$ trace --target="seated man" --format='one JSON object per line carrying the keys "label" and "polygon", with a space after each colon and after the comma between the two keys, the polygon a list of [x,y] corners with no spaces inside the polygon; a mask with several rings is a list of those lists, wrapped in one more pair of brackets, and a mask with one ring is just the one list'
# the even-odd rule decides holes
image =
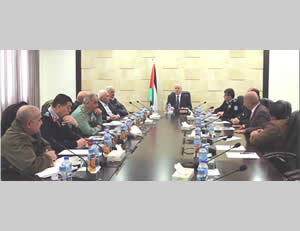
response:
{"label": "seated man", "polygon": [[234,98],[235,94],[233,89],[231,88],[227,88],[229,89],[225,89],[224,94],[224,101],[222,105],[214,110],[213,113],[217,113],[217,115],[221,117],[224,120],[229,120],[236,117],[237,115],[241,113],[242,110],[237,100]]}
{"label": "seated man", "polygon": [[[236,118],[231,119],[231,121],[233,125],[233,127],[237,127],[242,128],[242,125],[245,125],[249,123],[249,119],[251,114],[251,111],[244,106],[242,106],[242,110],[240,114],[238,114]],[[248,92],[252,91],[257,93],[259,99],[260,97],[260,93],[258,89],[254,88],[249,88],[247,92]]]}
{"label": "seated man", "polygon": [[98,107],[98,100],[97,95],[92,93],[84,97],[83,102],[83,104],[79,105],[76,109],[72,114],[72,116],[77,122],[80,130],[84,136],[88,136],[97,135],[101,130],[102,118],[101,114],[102,114],[101,110]]}
{"label": "seated man", "polygon": [[181,108],[188,108],[191,110],[192,110],[191,97],[189,92],[182,92],[182,87],[178,84],[176,84],[175,87],[175,92],[172,92],[168,97],[168,99],[166,105],[171,104],[171,110],[177,110]]}
{"label": "seated man", "polygon": [[110,97],[109,105],[110,105],[112,109],[117,112],[115,113],[121,116],[119,117],[123,117],[128,115],[128,113],[126,109],[115,97],[115,90],[112,86],[108,86],[106,89],[106,90],[108,93]]}
{"label": "seated man", "polygon": [[98,96],[99,96],[99,100],[98,104],[100,109],[101,109],[102,113],[102,120],[110,122],[108,121],[116,120],[120,118],[120,116],[115,110],[109,103],[110,97],[107,91],[105,90],[100,90]]}
{"label": "seated man", "polygon": [[77,107],[83,103],[83,98],[89,94],[87,91],[81,91],[77,94],[77,98],[76,100],[72,105],[71,109],[71,113],[76,110]]}
{"label": "seated man", "polygon": [[245,137],[248,138],[251,132],[258,129],[262,128],[266,127],[265,126],[271,119],[269,112],[269,111],[266,107],[259,103],[259,99],[257,94],[255,92],[251,91],[247,92],[244,98],[244,106],[248,108],[251,112],[250,118],[249,121],[249,125],[245,125],[245,129],[235,130],[236,133],[244,134],[248,135]]}
{"label": "seated man", "polygon": [[38,108],[34,106],[29,105],[25,105],[20,108],[17,112],[16,117],[11,126],[6,132],[2,138],[1,143],[1,147],[2,149],[1,154],[4,159],[17,170],[20,174],[27,175],[33,175],[38,172],[42,171],[51,166],[53,166],[53,163],[56,159],[56,155],[54,151],[50,151],[51,147],[48,142],[41,137],[40,131],[40,127],[42,123],[41,118],[41,114]]}
{"label": "seated man", "polygon": [[258,147],[261,151],[266,152],[281,151],[285,151],[285,146],[287,141],[288,133],[288,119],[286,116],[286,111],[285,106],[279,101],[271,104],[269,109],[271,117],[271,121],[267,123],[264,129],[258,129],[251,132],[250,137],[250,144]]}
{"label": "seated man", "polygon": [[77,121],[71,116],[69,114],[71,110],[72,102],[71,98],[69,96],[62,94],[58,94],[54,99],[52,104],[42,116],[43,123],[41,127],[41,133],[43,137],[49,142],[54,150],[58,153],[65,149],[72,149],[77,147],[79,148],[85,146],[87,142],[84,138],[81,138],[79,134],[71,130],[73,129],[67,125],[69,124],[75,127],[79,127]]}

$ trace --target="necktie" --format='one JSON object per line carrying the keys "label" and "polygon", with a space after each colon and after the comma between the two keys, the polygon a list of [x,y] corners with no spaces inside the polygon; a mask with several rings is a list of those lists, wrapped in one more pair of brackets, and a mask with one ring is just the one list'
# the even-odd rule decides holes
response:
{"label": "necktie", "polygon": [[176,99],[176,108],[180,107],[179,106],[179,96],[177,94]]}

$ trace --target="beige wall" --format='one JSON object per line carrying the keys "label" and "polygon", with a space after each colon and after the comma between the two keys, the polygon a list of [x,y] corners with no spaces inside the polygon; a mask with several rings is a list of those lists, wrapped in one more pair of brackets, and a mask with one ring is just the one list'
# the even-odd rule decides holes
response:
{"label": "beige wall", "polygon": [[162,111],[166,102],[168,94],[173,90],[176,83],[182,84],[183,90],[190,91],[192,98],[193,107],[205,100],[211,105],[217,106],[223,102],[223,92],[225,88],[233,87],[237,95],[243,95],[249,87],[255,87],[262,91],[263,75],[263,50],[147,50],[82,50],[82,89],[97,92],[101,89],[109,85],[113,85],[116,89],[117,97],[129,110],[134,111],[128,101],[132,99],[137,98],[148,104],[148,92],[152,66],[152,58],[155,62],[158,88],[159,107]]}

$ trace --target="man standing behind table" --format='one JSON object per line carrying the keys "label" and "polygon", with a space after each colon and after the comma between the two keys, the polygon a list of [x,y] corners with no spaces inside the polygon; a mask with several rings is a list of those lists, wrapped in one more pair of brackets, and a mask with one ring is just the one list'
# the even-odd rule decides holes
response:
{"label": "man standing behind table", "polygon": [[171,110],[178,110],[181,108],[188,108],[191,110],[192,110],[191,97],[189,92],[183,92],[182,89],[181,85],[177,84],[175,86],[175,92],[173,92],[169,95],[167,101],[166,106],[166,108],[169,103],[171,104]]}
{"label": "man standing behind table", "polygon": [[78,123],[78,126],[80,130],[84,135],[85,136],[89,136],[96,135],[101,131],[102,117],[102,112],[98,107],[98,99],[96,94],[92,93],[84,97],[82,105],[78,106],[76,110],[72,113],[72,117],[75,118]]}
{"label": "man standing behind table", "polygon": [[41,127],[41,133],[43,137],[49,142],[54,150],[58,153],[65,149],[64,146],[68,149],[84,147],[87,143],[85,139],[81,138],[79,134],[69,126],[70,125],[76,128],[78,125],[77,121],[69,114],[71,110],[72,102],[71,98],[69,96],[62,94],[58,94],[54,99],[52,104],[43,115],[42,118],[43,123]]}
{"label": "man standing behind table", "polygon": [[99,100],[98,105],[102,112],[102,119],[103,121],[107,121],[109,122],[115,120],[117,120],[121,117],[120,116],[114,108],[109,104],[110,97],[107,91],[105,90],[100,90],[98,96],[99,96]]}
{"label": "man standing behind table", "polygon": [[231,88],[229,88],[224,90],[224,101],[222,105],[214,110],[213,113],[215,113],[219,116],[224,120],[229,120],[236,117],[236,116],[242,112],[241,106],[239,105],[238,101],[234,98],[235,96],[234,90]]}
{"label": "man standing behind table", "polygon": [[42,123],[41,114],[38,108],[34,106],[29,105],[25,105],[20,108],[17,112],[16,117],[11,126],[6,132],[2,138],[1,143],[1,147],[2,149],[1,154],[2,158],[15,168],[20,174],[25,175],[33,175],[38,172],[42,171],[51,166],[53,166],[53,163],[56,159],[56,155],[54,151],[51,151],[51,146],[47,141],[43,139],[40,133],[40,127]]}
{"label": "man standing behind table", "polygon": [[236,130],[235,133],[246,134],[248,138],[250,134],[250,133],[255,130],[259,129],[263,129],[266,125],[271,119],[269,111],[266,107],[259,103],[259,99],[257,94],[255,92],[251,91],[247,93],[246,94],[244,98],[244,106],[248,108],[251,112],[251,113],[248,126],[247,124],[245,128],[245,129]]}
{"label": "man standing behind table", "polygon": [[124,105],[121,104],[115,97],[115,90],[112,86],[108,86],[106,89],[110,97],[109,104],[113,110],[114,111],[121,117],[127,116],[128,114],[127,110]]}

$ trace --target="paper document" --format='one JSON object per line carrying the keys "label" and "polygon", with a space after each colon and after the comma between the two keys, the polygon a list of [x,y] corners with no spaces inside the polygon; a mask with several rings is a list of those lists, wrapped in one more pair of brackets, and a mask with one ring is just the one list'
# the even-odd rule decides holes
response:
{"label": "paper document", "polygon": [[216,176],[220,175],[220,173],[218,169],[217,168],[215,169],[208,169],[208,176]]}
{"label": "paper document", "polygon": [[242,138],[238,137],[232,136],[234,137],[228,138],[227,137],[226,142],[233,141],[241,139]]}
{"label": "paper document", "polygon": [[[69,149],[77,155],[88,155],[88,149]],[[72,153],[71,152],[67,150],[64,150],[57,155],[67,155],[71,156],[74,154]]]}
{"label": "paper document", "polygon": [[113,121],[109,123],[103,123],[103,126],[121,126],[122,123],[119,121]]}
{"label": "paper document", "polygon": [[229,124],[231,122],[225,121],[217,121],[213,122],[213,124]]}
{"label": "paper document", "polygon": [[[225,151],[233,147],[235,145],[216,145],[216,150],[219,151]],[[244,146],[242,144],[240,147],[232,149],[232,151],[244,151],[246,150]]]}
{"label": "paper document", "polygon": [[241,152],[243,153],[239,152],[226,152],[227,157],[230,158],[238,158],[253,159],[259,159],[260,157],[254,152],[243,152],[245,153]]}
{"label": "paper document", "polygon": [[54,175],[58,174],[59,170],[59,167],[52,167],[45,169],[45,170],[35,174],[37,175],[37,176],[41,178],[46,178],[51,176]]}

